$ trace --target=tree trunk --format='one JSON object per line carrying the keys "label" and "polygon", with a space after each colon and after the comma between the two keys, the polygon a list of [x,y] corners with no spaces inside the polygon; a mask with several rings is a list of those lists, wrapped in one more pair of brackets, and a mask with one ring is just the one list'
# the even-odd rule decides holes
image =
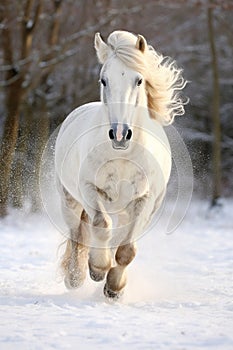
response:
{"label": "tree trunk", "polygon": [[221,195],[221,134],[220,111],[220,100],[219,77],[217,55],[215,44],[214,28],[213,23],[213,10],[210,6],[208,9],[208,29],[210,48],[210,52],[212,61],[211,63],[212,67],[213,81],[213,94],[212,111],[213,133],[212,158],[212,163],[213,181],[212,188],[213,186],[212,195],[212,206],[216,205]]}
{"label": "tree trunk", "polygon": [[13,160],[16,142],[17,142],[18,131],[19,119],[19,112],[18,105],[13,114],[9,110],[9,115],[6,120],[3,133],[1,149],[0,158],[1,179],[0,182],[0,217],[6,216],[7,212],[8,198],[9,186],[9,182],[11,169],[11,165]]}
{"label": "tree trunk", "polygon": [[[19,116],[21,103],[25,95],[27,90],[22,86],[24,81],[25,76],[29,68],[29,64],[26,64],[23,70],[19,71],[13,64],[14,60],[12,38],[14,28],[9,27],[9,25],[3,28],[2,42],[4,59],[4,63],[13,67],[6,73],[6,106],[7,114],[2,139],[0,154],[1,179],[0,184],[0,216],[5,216],[7,213],[7,208],[9,195],[11,167],[13,161],[18,134],[19,122]],[[28,25],[33,4],[34,4],[34,0],[27,0],[24,9],[24,17],[22,23],[22,41],[20,57],[22,59],[27,58],[31,51],[32,43],[32,34],[39,17],[41,9],[41,2],[38,1],[34,17],[33,25]],[[1,21],[7,18],[10,18],[9,12],[10,10],[8,6],[9,5],[7,0],[2,0],[2,4]]]}
{"label": "tree trunk", "polygon": [[[41,75],[40,84],[42,91],[40,105],[43,107],[38,106],[40,110],[40,115],[36,117],[34,121],[35,125],[34,129],[35,131],[35,148],[34,167],[32,186],[32,191],[31,195],[32,203],[31,210],[34,212],[41,210],[41,201],[39,189],[39,184],[40,168],[41,158],[47,141],[49,136],[50,121],[49,120],[47,102],[46,98],[47,92],[47,81],[49,76],[54,68],[53,66],[50,66],[46,69],[45,69]],[[50,33],[48,37],[48,43],[50,47],[55,46],[58,42],[59,38],[60,22],[60,17],[61,12],[62,0],[54,0],[54,12],[53,19],[51,25],[51,29]],[[53,58],[54,53],[47,55],[48,60]]]}
{"label": "tree trunk", "polygon": [[[6,72],[6,107],[7,113],[2,138],[0,153],[0,171],[1,175],[0,184],[0,217],[6,216],[7,212],[9,186],[11,167],[14,155],[18,134],[20,101],[21,97],[21,85],[22,81],[18,71],[13,65],[13,55],[12,44],[11,29],[7,26],[3,29],[2,42],[4,61],[6,65],[12,64],[12,68]],[[8,17],[8,8],[5,0],[2,5],[3,9],[1,17],[1,21]]]}

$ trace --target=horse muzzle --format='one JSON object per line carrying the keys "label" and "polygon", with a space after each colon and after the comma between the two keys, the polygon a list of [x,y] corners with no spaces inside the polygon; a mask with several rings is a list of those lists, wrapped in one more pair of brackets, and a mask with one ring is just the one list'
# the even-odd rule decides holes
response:
{"label": "horse muzzle", "polygon": [[127,124],[120,124],[114,123],[109,131],[109,137],[112,142],[112,147],[115,149],[120,149],[125,150],[128,148],[130,139],[132,138],[132,131],[128,126]]}

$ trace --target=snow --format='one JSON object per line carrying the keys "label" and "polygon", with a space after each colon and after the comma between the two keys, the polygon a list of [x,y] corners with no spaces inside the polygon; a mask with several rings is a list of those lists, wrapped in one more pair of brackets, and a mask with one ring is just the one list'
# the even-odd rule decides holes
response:
{"label": "snow", "polygon": [[6,218],[0,222],[1,241],[0,270],[0,349],[72,349],[76,348],[89,349],[149,349],[164,350],[214,349],[233,350],[233,226],[232,221],[233,199],[224,199],[222,208],[209,212],[207,202],[194,200],[183,222],[174,233],[167,235],[162,230],[162,222],[159,228],[153,229],[138,241],[138,255],[129,268],[128,284],[123,297],[117,302],[109,302],[102,294],[103,282],[96,283],[87,278],[86,284],[79,290],[71,292],[65,289],[58,267],[60,255],[63,247],[58,248],[63,239],[62,235],[54,228],[45,215],[28,215],[14,211]]}

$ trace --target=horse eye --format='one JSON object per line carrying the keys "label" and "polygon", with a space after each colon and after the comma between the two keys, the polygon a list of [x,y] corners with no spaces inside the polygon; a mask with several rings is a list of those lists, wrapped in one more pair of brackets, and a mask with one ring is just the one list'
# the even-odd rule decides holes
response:
{"label": "horse eye", "polygon": [[101,80],[100,80],[103,86],[106,87],[106,80],[102,78]]}
{"label": "horse eye", "polygon": [[142,78],[137,81],[137,86],[140,86],[142,83]]}

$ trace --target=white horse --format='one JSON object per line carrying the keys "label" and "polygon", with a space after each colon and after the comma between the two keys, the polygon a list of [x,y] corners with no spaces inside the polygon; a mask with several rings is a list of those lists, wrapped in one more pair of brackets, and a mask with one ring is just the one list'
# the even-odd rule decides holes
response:
{"label": "white horse", "polygon": [[84,105],[73,111],[62,124],[56,142],[55,152],[56,170],[62,201],[64,217],[70,229],[70,233],[62,263],[65,276],[65,283],[68,288],[77,288],[84,282],[88,265],[91,278],[97,282],[106,278],[104,293],[108,298],[118,298],[126,284],[126,268],[136,255],[135,241],[146,229],[156,211],[160,206],[164,197],[171,170],[171,154],[167,137],[163,129],[163,125],[172,123],[175,116],[184,114],[184,104],[178,92],[183,89],[186,83],[175,63],[159,54],[148,44],[143,36],[123,31],[114,31],[105,43],[98,32],[95,36],[95,48],[102,67],[100,74],[101,92],[101,101]]}

